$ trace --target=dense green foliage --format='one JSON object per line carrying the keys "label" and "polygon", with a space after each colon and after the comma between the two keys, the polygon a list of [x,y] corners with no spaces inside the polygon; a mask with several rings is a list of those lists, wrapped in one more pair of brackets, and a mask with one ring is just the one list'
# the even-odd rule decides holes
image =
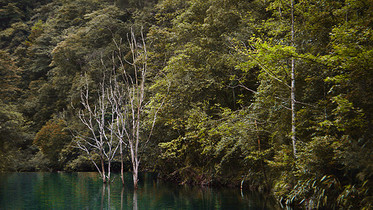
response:
{"label": "dense green foliage", "polygon": [[[313,208],[372,208],[373,126],[373,2],[369,0],[328,0],[312,1],[300,0],[294,2],[294,39],[291,38],[292,15],[290,1],[276,0],[162,0],[156,1],[144,0],[112,1],[78,0],[10,1],[2,0],[0,12],[0,171],[45,170],[86,170],[92,168],[86,155],[75,147],[75,140],[69,131],[82,133],[87,132],[76,117],[80,106],[80,91],[84,85],[81,75],[87,75],[92,89],[92,103],[96,100],[95,89],[101,80],[102,72],[117,62],[115,50],[121,49],[124,56],[128,55],[127,35],[133,27],[138,34],[143,27],[147,43],[149,72],[146,91],[149,96],[148,106],[158,107],[160,103],[164,103],[158,115],[152,137],[143,155],[143,170],[157,170],[163,177],[182,183],[210,185],[214,184],[237,185],[244,179],[244,187],[271,191],[283,204]],[[295,81],[297,154],[293,155],[291,138],[290,77],[291,59],[295,60]]]}

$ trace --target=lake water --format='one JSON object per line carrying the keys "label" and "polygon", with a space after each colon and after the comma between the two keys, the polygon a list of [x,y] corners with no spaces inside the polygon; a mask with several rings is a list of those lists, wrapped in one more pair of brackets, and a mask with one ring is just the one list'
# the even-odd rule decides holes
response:
{"label": "lake water", "polygon": [[112,209],[217,209],[276,209],[272,200],[268,199],[261,195],[247,192],[242,192],[238,189],[192,187],[169,184],[156,179],[155,175],[150,173],[142,174],[140,177],[139,189],[135,191],[132,186],[131,174],[126,174],[126,180],[127,186],[122,187],[120,180],[119,175],[114,175],[115,179],[110,185],[103,185],[98,173],[90,172],[83,173],[4,173],[0,174],[0,209]]}

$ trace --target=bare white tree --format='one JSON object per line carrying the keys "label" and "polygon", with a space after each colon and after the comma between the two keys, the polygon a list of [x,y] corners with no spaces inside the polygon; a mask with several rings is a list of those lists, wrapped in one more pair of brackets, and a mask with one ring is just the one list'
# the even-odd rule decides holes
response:
{"label": "bare white tree", "polygon": [[112,109],[112,114],[115,119],[111,125],[110,129],[118,139],[119,149],[121,164],[121,179],[123,186],[124,184],[124,151],[127,147],[127,141],[124,140],[129,138],[128,127],[128,122],[129,122],[127,118],[129,109],[126,106],[126,89],[124,89],[123,83],[118,82],[115,73],[115,69],[114,67],[111,81],[110,79],[109,99]]}
{"label": "bare white tree", "polygon": [[[114,40],[117,48],[117,58],[119,61],[119,67],[115,70],[120,70],[111,82],[110,100],[114,108],[113,113],[116,117],[116,123],[114,131],[120,142],[120,150],[122,162],[122,183],[124,183],[123,178],[123,154],[122,150],[125,145],[128,149],[130,158],[132,165],[132,170],[134,186],[136,189],[138,185],[138,173],[141,160],[140,149],[145,147],[149,141],[155,124],[158,112],[163,104],[163,100],[158,108],[149,108],[145,92],[145,86],[147,79],[148,70],[147,63],[147,52],[145,39],[141,31],[141,41],[138,42],[132,28],[131,33],[127,36],[130,49],[130,58],[126,58],[122,52],[121,43],[119,43]],[[145,133],[145,118],[150,112],[152,117],[150,128]]]}
{"label": "bare white tree", "polygon": [[[89,135],[83,135],[80,133],[76,135],[77,141],[76,141],[78,148],[86,152],[100,174],[104,183],[109,182],[111,175],[111,163],[114,158],[119,145],[115,140],[113,132],[110,128],[114,122],[114,117],[111,113],[107,113],[109,109],[108,90],[105,86],[105,75],[102,80],[102,81],[99,85],[97,102],[91,106],[90,99],[89,83],[86,75],[84,76],[85,82],[84,86],[81,92],[81,103],[83,107],[78,113],[78,116],[81,121],[89,130]],[[96,153],[100,159],[100,165],[99,167],[93,157]],[[107,170],[105,170],[105,162],[107,162]],[[106,117],[109,116],[109,119]]]}
{"label": "bare white tree", "polygon": [[[103,60],[101,59],[104,70],[103,80],[100,84],[98,92],[98,99],[95,105],[90,105],[88,82],[81,94],[81,103],[84,109],[79,112],[79,117],[81,121],[91,132],[91,136],[85,136],[79,135],[77,143],[79,148],[86,152],[103,178],[104,183],[110,179],[111,163],[119,148],[121,160],[121,178],[123,186],[124,184],[124,152],[128,149],[129,155],[132,165],[132,170],[134,186],[136,189],[138,185],[138,175],[141,158],[140,150],[145,148],[151,137],[156,120],[157,114],[163,105],[164,98],[157,107],[150,107],[147,101],[151,101],[146,96],[145,86],[147,79],[148,70],[147,63],[147,52],[145,39],[141,31],[141,41],[137,43],[136,36],[131,28],[131,32],[127,37],[130,50],[126,55],[122,52],[121,43],[114,40],[117,50],[113,54],[112,61],[113,67],[111,71],[107,69]],[[101,168],[92,158],[92,153],[98,154],[101,160]],[[108,164],[107,175],[105,173],[105,162]],[[150,127],[146,126],[150,123]]]}

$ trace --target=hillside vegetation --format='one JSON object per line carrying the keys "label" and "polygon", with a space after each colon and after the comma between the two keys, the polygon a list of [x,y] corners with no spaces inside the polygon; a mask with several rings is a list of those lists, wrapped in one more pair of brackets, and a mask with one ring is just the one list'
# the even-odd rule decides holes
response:
{"label": "hillside vegetation", "polygon": [[[81,171],[96,170],[91,160],[96,161],[100,156],[93,154],[89,155],[77,147],[78,136],[93,136],[79,118],[79,111],[83,109],[82,92],[89,86],[89,100],[91,104],[100,104],[100,85],[110,69],[119,69],[136,79],[134,66],[122,61],[138,62],[131,54],[130,38],[131,31],[140,44],[143,37],[145,45],[138,46],[146,56],[146,72],[144,107],[139,135],[152,134],[148,142],[144,136],[139,152],[141,159],[140,171],[155,171],[165,179],[183,184],[208,185],[238,185],[243,181],[245,188],[270,192],[283,204],[313,208],[373,209],[372,184],[373,144],[373,0],[287,0],[52,0],[0,0],[0,171]],[[131,170],[130,149],[124,147],[125,168]],[[120,171],[120,152],[112,160],[112,171]],[[103,116],[108,121],[119,114],[107,110]]]}

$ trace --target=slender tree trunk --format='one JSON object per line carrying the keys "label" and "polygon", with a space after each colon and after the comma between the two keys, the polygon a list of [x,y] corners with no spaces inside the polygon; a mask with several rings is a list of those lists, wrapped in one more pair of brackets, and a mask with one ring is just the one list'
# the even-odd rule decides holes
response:
{"label": "slender tree trunk", "polygon": [[125,183],[124,182],[124,165],[123,160],[124,162],[123,158],[124,160],[123,156],[123,152],[122,143],[120,143],[120,148],[121,162],[121,179],[123,187]]}
{"label": "slender tree trunk", "polygon": [[106,175],[105,171],[104,162],[103,158],[101,158],[101,162],[102,174],[103,183],[106,183]]}
{"label": "slender tree trunk", "polygon": [[133,146],[129,147],[131,148],[132,164],[132,166],[133,172],[132,170],[133,177],[134,189],[137,189],[138,187],[138,166],[139,164],[137,155],[137,151],[134,151]]}
{"label": "slender tree trunk", "polygon": [[[291,123],[291,140],[292,138],[293,152],[295,158],[296,156],[297,151],[296,148],[296,112],[295,101],[296,103],[295,97],[295,93],[296,89],[295,84],[295,62],[294,57],[292,57],[291,62],[291,109],[292,113],[291,118],[292,122]],[[291,40],[293,48],[295,46],[294,39],[294,2],[295,1],[291,0]]]}
{"label": "slender tree trunk", "polygon": [[137,189],[138,187],[138,172],[137,167],[133,172],[133,179],[134,185],[134,189]]}
{"label": "slender tree trunk", "polygon": [[107,181],[110,185],[111,173],[111,162],[109,159],[108,164],[108,172]]}
{"label": "slender tree trunk", "polygon": [[292,58],[292,62],[291,83],[291,107],[292,115],[291,136],[293,147],[294,158],[295,157],[296,157],[297,150],[296,147],[296,117],[295,100],[295,80],[294,63],[294,58]]}

